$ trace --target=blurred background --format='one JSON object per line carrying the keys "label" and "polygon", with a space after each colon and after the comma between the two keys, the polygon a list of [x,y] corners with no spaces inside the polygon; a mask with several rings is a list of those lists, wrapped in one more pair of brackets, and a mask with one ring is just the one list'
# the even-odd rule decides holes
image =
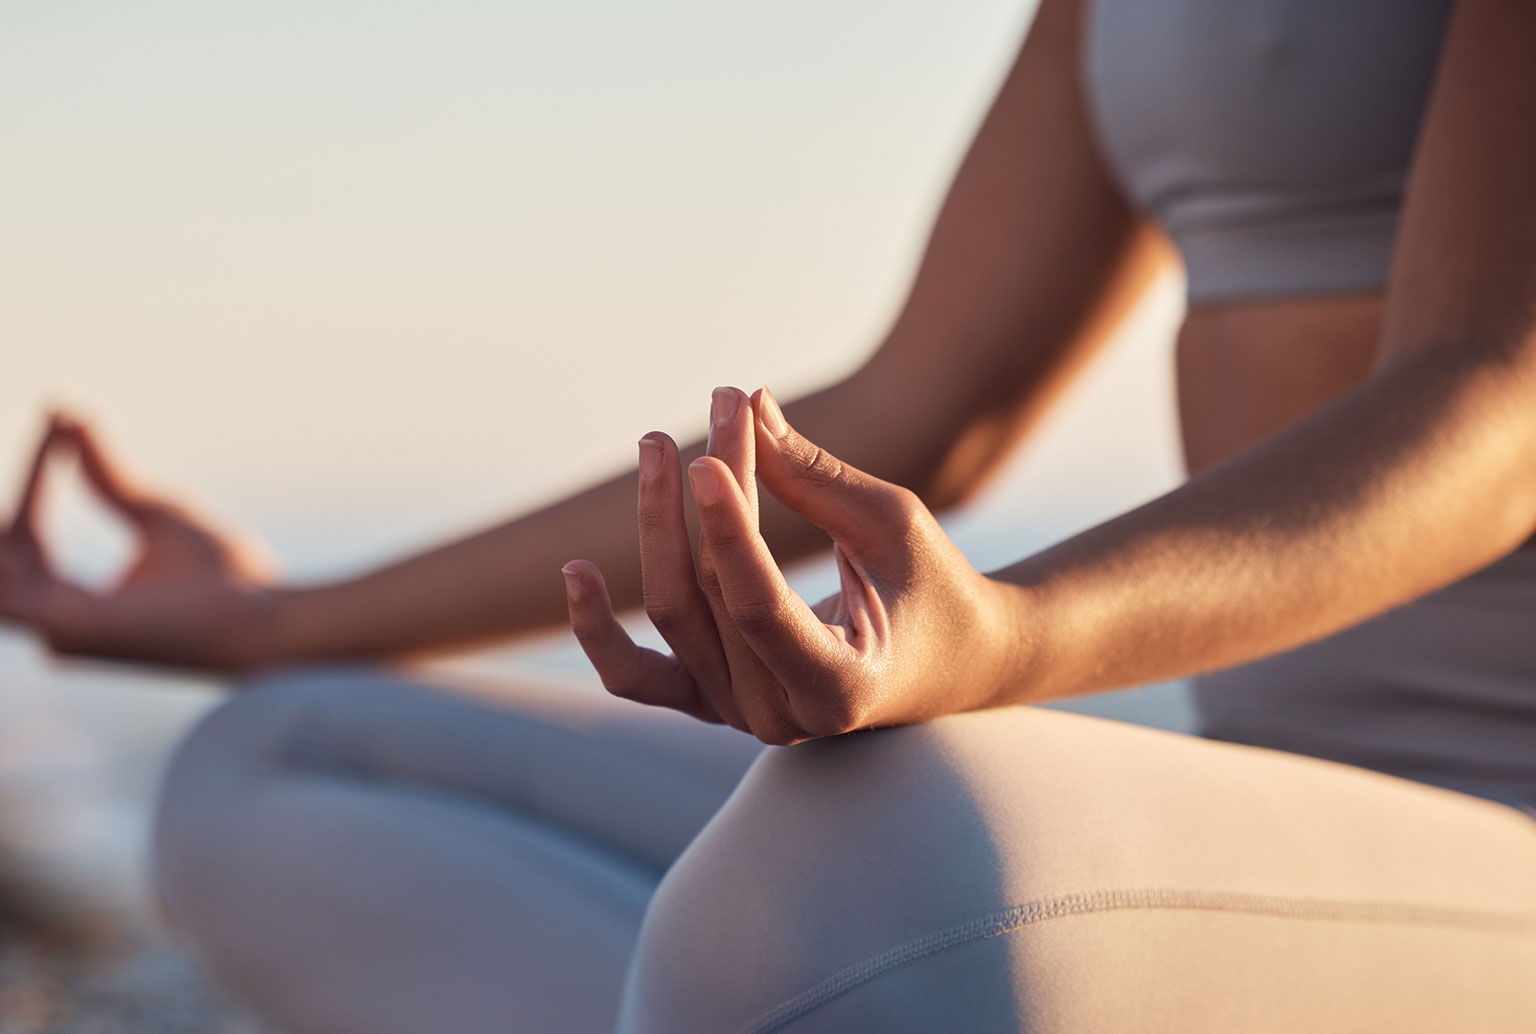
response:
{"label": "blurred background", "polygon": [[[843,4],[585,0],[543,5],[465,0],[276,0],[258,5],[182,0],[8,0],[0,23],[0,483],[13,492],[48,405],[63,405],[91,419],[141,474],[267,539],[296,581],[338,576],[513,513],[632,463],[635,438],[654,427],[682,436],[701,431],[712,386],[770,384],[782,398],[825,383],[861,362],[895,313],[948,178],[1032,15],[1029,0],[849,0]],[[0,950],[0,1031],[254,1030],[227,1010],[155,930],[142,879],[144,826],[160,763],[181,729],[218,698],[218,687],[185,676],[52,661],[24,634],[0,629],[0,868],[14,896],[79,928],[109,928],[105,949],[46,948],[12,928]],[[1180,285],[1170,275],[1126,323],[1118,340],[985,498],[946,523],[976,564],[999,565],[1173,485],[1178,476],[1169,338],[1180,311]],[[65,566],[85,581],[104,581],[124,562],[130,544],[62,470],[46,518]],[[563,632],[455,663],[479,672],[567,681],[573,693],[595,691],[567,635]],[[1179,686],[1133,691],[1086,707],[1178,728],[1189,718]],[[794,572],[807,594],[831,583],[822,564]]]}

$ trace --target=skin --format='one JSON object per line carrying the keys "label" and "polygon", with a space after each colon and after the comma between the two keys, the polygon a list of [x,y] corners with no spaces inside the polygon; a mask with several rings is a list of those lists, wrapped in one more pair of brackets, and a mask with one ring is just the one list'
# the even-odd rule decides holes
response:
{"label": "skin", "polygon": [[[0,613],[36,628],[62,650],[228,669],[313,657],[391,657],[466,646],[557,621],[562,600],[553,572],[564,559],[569,620],[611,691],[733,725],[775,744],[1006,703],[1042,700],[1210,670],[1315,640],[1464,576],[1520,546],[1536,527],[1536,214],[1528,193],[1536,177],[1536,80],[1522,42],[1536,37],[1536,6],[1516,0],[1461,0],[1453,17],[1405,202],[1391,287],[1384,295],[1274,300],[1192,310],[1179,336],[1179,387],[1190,482],[1161,498],[999,572],[976,573],[942,534],[931,514],[972,494],[1059,394],[1163,259],[1164,249],[1118,194],[1092,145],[1076,78],[1079,13],[1073,0],[1046,0],[1018,60],[954,181],[905,307],[871,360],[849,379],[779,409],[765,393],[716,392],[710,442],[678,448],[662,435],[642,446],[640,567],[611,532],[633,520],[634,482],[624,477],[515,521],[341,584],[299,589],[270,587],[223,537],[119,475],[94,480],[108,502],[135,501],[168,516],[141,525],[146,560],[139,582],[96,597],[54,579],[31,524],[30,485],[0,554]],[[839,555],[843,590],[812,608],[788,591],[775,563],[823,545],[830,534]],[[644,602],[675,655],[638,651],[612,620],[612,608]],[[74,448],[116,471],[78,426],[51,429],[42,448]]]}

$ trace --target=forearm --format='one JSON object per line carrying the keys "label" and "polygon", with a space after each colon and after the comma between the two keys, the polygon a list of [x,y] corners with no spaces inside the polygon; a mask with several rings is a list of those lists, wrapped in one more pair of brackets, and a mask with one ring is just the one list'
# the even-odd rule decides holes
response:
{"label": "forearm", "polygon": [[1057,698],[1192,674],[1244,662],[1328,635],[1466,575],[1516,548],[1536,527],[1536,437],[1531,400],[1536,398],[1536,366],[1526,349],[1522,358],[1475,358],[1428,350],[1404,355],[1355,392],[1282,434],[1148,504],[993,575],[1018,587],[1020,657],[997,703]]}

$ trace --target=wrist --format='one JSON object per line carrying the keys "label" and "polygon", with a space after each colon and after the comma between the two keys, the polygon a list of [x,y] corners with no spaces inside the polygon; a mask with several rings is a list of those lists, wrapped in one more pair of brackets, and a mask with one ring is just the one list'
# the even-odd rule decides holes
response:
{"label": "wrist", "polygon": [[221,604],[222,615],[210,623],[204,645],[208,667],[236,674],[253,671],[280,663],[284,660],[279,645],[277,632],[283,590],[267,585],[250,585],[236,590],[227,607]]}
{"label": "wrist", "polygon": [[239,644],[242,668],[251,669],[292,663],[316,656],[313,629],[309,628],[314,589],[269,586],[253,591],[252,618]]}
{"label": "wrist", "polygon": [[993,608],[998,616],[995,622],[1000,639],[994,648],[999,659],[985,702],[979,707],[994,707],[1038,703],[1055,697],[1051,675],[1054,637],[1050,634],[1052,614],[1045,602],[1045,595],[1038,586],[1010,581],[993,574],[986,576],[994,601]]}
{"label": "wrist", "polygon": [[260,664],[290,664],[339,660],[358,661],[377,660],[403,651],[405,645],[389,637],[391,613],[372,604],[382,595],[363,581],[347,580],[323,584],[269,589],[260,657]]}

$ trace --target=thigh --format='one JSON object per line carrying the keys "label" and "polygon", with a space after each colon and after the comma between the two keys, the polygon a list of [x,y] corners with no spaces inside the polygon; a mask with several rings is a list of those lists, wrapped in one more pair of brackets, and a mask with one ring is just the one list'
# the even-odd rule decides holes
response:
{"label": "thigh", "polygon": [[794,1031],[1153,1032],[1536,1030],[1536,821],[1501,805],[1332,763],[1027,708],[957,716],[929,724],[768,751],[665,879],[650,905],[626,991],[620,1030]]}
{"label": "thigh", "polygon": [[494,703],[370,670],[294,672],[252,682],[203,721],[176,753],[165,779],[155,835],[157,887],[174,926],[223,984],[294,1034],[473,1032],[521,1029],[588,1034],[609,1030],[643,910],[661,872],[728,794],[757,749],[746,737],[620,703],[528,689],[508,690]]}

